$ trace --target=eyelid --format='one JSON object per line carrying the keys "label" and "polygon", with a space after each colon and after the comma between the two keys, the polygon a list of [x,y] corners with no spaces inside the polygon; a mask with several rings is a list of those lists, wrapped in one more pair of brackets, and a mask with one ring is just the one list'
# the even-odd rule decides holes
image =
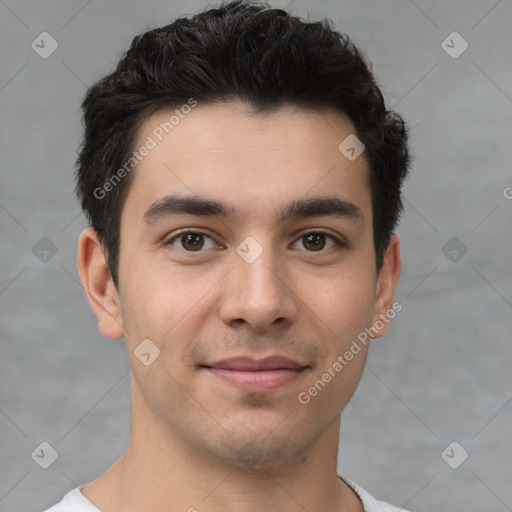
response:
{"label": "eyelid", "polygon": [[[294,243],[304,236],[311,233],[316,234],[322,234],[332,239],[338,247],[347,247],[348,241],[339,234],[339,237],[322,228],[307,228],[295,234]],[[174,235],[164,242],[164,246],[172,245],[172,242],[184,235],[190,233],[203,235],[208,237],[215,241],[214,237],[202,229],[186,228],[172,234]],[[206,251],[182,251],[191,254],[198,254]],[[320,253],[324,253],[329,251],[329,249],[325,251],[304,251],[313,254],[317,252]]]}
{"label": "eyelid", "polygon": [[323,234],[330,237],[340,245],[348,245],[348,240],[340,234],[333,234],[332,232],[322,228],[306,228],[305,230],[299,231],[296,235],[297,239],[311,233],[318,234]]}
{"label": "eyelid", "polygon": [[[198,234],[206,236],[215,241],[214,237],[207,232],[202,229],[185,228],[176,232],[169,238],[163,242],[164,247],[171,245],[174,241],[178,239],[182,236],[189,233]],[[176,248],[177,249],[188,254],[199,254],[206,251],[183,251],[182,249]],[[221,245],[220,243],[216,245]]]}
{"label": "eyelid", "polygon": [[337,236],[326,230],[321,228],[316,229],[314,228],[307,228],[306,230],[298,232],[295,236],[295,240],[292,245],[294,245],[303,237],[309,234],[321,234],[329,238],[333,241],[335,245],[325,250],[314,251],[300,250],[302,252],[306,253],[308,256],[318,254],[322,254],[329,255],[333,250],[336,251],[348,247],[348,241],[343,237],[341,235]]}

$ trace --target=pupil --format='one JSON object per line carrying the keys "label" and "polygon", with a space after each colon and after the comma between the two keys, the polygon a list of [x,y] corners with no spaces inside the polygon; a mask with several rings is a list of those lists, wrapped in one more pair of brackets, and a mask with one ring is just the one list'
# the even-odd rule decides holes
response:
{"label": "pupil", "polygon": [[202,245],[198,239],[198,238],[202,236],[201,234],[194,234],[190,233],[183,236],[186,240],[187,241],[183,244],[186,249],[188,244],[191,244],[192,249],[193,248],[200,248],[203,246]]}
{"label": "pupil", "polygon": [[318,243],[319,237],[323,237],[325,235],[318,233],[320,234],[312,234],[306,235],[307,244],[309,244],[313,239],[313,248],[318,249],[322,249],[325,245],[325,239],[319,248]]}

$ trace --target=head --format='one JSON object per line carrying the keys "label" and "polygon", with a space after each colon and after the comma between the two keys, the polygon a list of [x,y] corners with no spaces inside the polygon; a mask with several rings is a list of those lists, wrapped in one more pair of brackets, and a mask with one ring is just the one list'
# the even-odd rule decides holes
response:
{"label": "head", "polygon": [[[398,237],[393,233],[402,210],[400,191],[409,166],[406,126],[399,115],[387,109],[369,65],[347,35],[334,31],[328,20],[310,23],[262,3],[232,2],[137,36],[113,72],[90,87],[83,103],[85,132],[77,164],[77,193],[91,226],[80,238],[79,263],[81,278],[104,335],[127,340],[137,403],[175,434],[222,459],[276,462],[305,451],[334,423],[357,387],[366,359],[367,343],[307,406],[296,397],[316,381],[349,349],[360,333],[391,309],[400,266]],[[232,356],[266,357],[276,355],[287,357],[302,367],[291,382],[263,392],[245,391],[211,372],[211,365]],[[146,367],[137,357],[138,346],[149,339],[143,347],[158,356]],[[346,139],[362,153],[354,159],[343,149]],[[372,331],[373,338],[384,336],[388,322]]]}

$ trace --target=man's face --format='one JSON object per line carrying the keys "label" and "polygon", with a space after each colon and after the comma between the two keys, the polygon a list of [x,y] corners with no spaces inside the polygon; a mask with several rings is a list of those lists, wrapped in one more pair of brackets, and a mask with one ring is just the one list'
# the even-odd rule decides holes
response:
{"label": "man's face", "polygon": [[[157,424],[182,444],[228,462],[257,462],[264,466],[302,455],[336,423],[359,383],[367,355],[366,346],[305,405],[297,397],[310,388],[349,348],[360,332],[372,325],[383,309],[376,306],[377,281],[372,233],[372,217],[368,167],[364,154],[350,162],[337,147],[355,128],[348,118],[332,111],[317,113],[287,108],[275,114],[260,117],[245,113],[233,103],[219,106],[197,106],[159,141],[153,133],[160,123],[168,121],[172,112],[161,112],[146,120],[138,134],[137,149],[152,138],[157,144],[137,166],[122,213],[119,282],[122,323],[133,375],[133,407],[144,411],[143,422]],[[153,215],[144,215],[153,205],[170,195],[223,202],[231,208],[227,216],[164,212],[165,208],[153,209]],[[317,213],[279,218],[288,204],[315,198],[329,198],[354,204],[337,215]],[[135,354],[142,341],[149,339],[161,354],[146,367]]]}

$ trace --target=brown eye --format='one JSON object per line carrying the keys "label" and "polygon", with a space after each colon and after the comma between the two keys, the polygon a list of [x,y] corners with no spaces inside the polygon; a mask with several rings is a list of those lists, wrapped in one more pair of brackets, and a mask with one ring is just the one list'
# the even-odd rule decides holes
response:
{"label": "brown eye", "polygon": [[[345,245],[335,237],[329,233],[321,231],[312,231],[302,235],[300,239],[296,242],[302,241],[302,245],[307,249],[307,252],[327,252],[327,250],[337,246],[341,247]],[[332,241],[332,245],[325,250],[323,250],[327,244],[326,239],[330,239]]]}
{"label": "brown eye", "polygon": [[204,240],[202,240],[202,234],[193,233],[189,233],[181,236],[181,240],[183,247],[187,250],[191,250],[193,251],[200,250],[204,244]]}
{"label": "brown eye", "polygon": [[[177,247],[187,252],[201,252],[205,245],[205,238],[212,239],[207,235],[200,232],[190,231],[186,231],[178,234],[170,239],[166,244],[175,246],[175,242],[179,242],[182,247]],[[214,245],[212,243],[212,248]]]}
{"label": "brown eye", "polygon": [[322,233],[311,233],[303,236],[304,246],[314,251],[322,250],[325,245],[325,235]]}

